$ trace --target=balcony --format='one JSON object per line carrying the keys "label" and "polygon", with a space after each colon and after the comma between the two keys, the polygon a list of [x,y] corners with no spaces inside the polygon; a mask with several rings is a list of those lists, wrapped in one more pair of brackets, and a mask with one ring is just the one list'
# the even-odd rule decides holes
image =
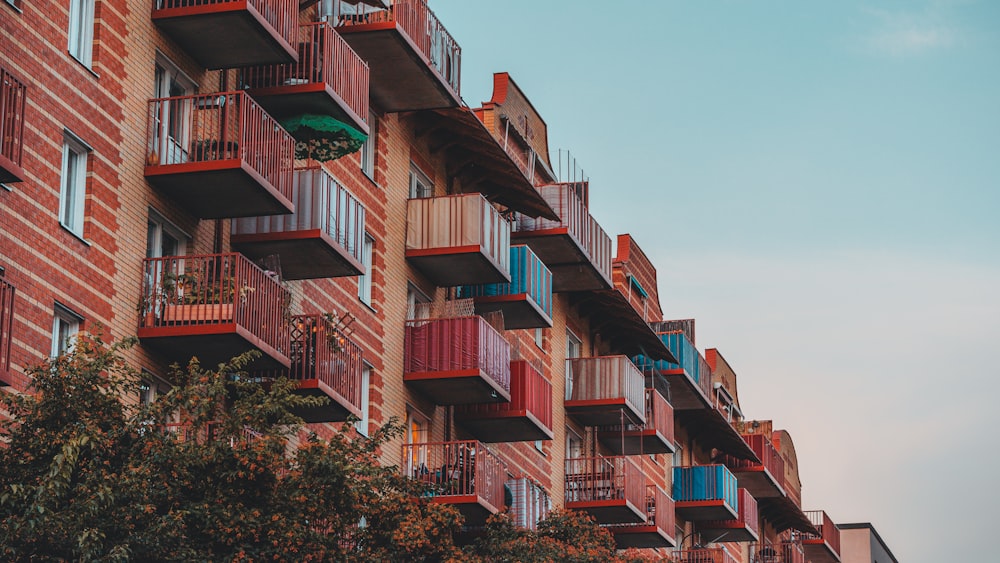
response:
{"label": "balcony", "polygon": [[291,280],[353,276],[365,274],[361,256],[365,229],[365,210],[359,201],[324,170],[318,167],[295,169],[292,194],[294,214],[243,218],[232,221],[231,247],[255,261],[271,255],[279,255],[283,278]]}
{"label": "balcony", "polygon": [[770,435],[756,434],[742,435],[743,440],[749,445],[760,461],[739,458],[732,456],[726,456],[725,463],[737,477],[740,487],[749,490],[755,498],[780,497],[786,495],[783,488],[784,476],[784,461],[772,443]]}
{"label": "balcony", "polygon": [[0,67],[0,183],[22,182],[26,177],[21,167],[23,148],[23,135],[26,98],[26,86],[6,70]]}
{"label": "balcony", "polygon": [[379,108],[388,113],[450,107],[461,106],[460,86],[461,49],[423,0],[396,0],[387,8],[374,10],[362,3],[353,5],[338,0],[340,18],[336,29],[371,68],[371,93]]}
{"label": "balcony", "polygon": [[783,541],[777,544],[772,544],[768,543],[763,546],[757,545],[751,546],[751,559],[750,563],[806,563],[805,556],[801,545],[797,542]]}
{"label": "balcony", "polygon": [[510,401],[511,395],[510,344],[481,316],[417,320],[407,321],[405,331],[403,381],[439,405],[454,405]]}
{"label": "balcony", "polygon": [[503,313],[504,325],[507,330],[518,329],[552,327],[552,276],[550,271],[526,245],[510,246],[510,266],[511,283],[487,284],[459,287],[459,298],[473,298],[476,312],[480,314],[498,310]]}
{"label": "balcony", "polygon": [[711,543],[720,542],[741,542],[758,541],[760,534],[757,501],[750,492],[745,489],[738,489],[738,513],[735,519],[717,520],[700,523],[698,529],[703,539]]}
{"label": "balcony", "polygon": [[584,426],[608,426],[630,422],[636,424],[645,424],[645,393],[643,376],[626,356],[604,356],[606,357],[576,358],[566,360],[566,390],[564,407],[567,415],[572,417]]}
{"label": "balcony", "polygon": [[312,22],[299,25],[297,36],[298,62],[242,68],[240,81],[250,95],[270,114],[280,119],[305,114],[327,115],[337,119],[368,135],[369,68],[367,64],[355,53],[341,36],[326,22]]}
{"label": "balcony", "polygon": [[671,404],[676,411],[707,409],[712,407],[712,390],[711,371],[707,363],[686,335],[681,331],[659,332],[659,336],[678,362],[662,361],[654,361],[644,357],[637,358],[637,365],[646,373],[659,373],[667,380],[671,391]]}
{"label": "balcony", "polygon": [[512,501],[510,511],[516,525],[521,528],[533,530],[537,529],[537,524],[548,516],[552,504],[548,494],[542,486],[525,477],[508,480],[506,484],[511,493]]}
{"label": "balcony", "polygon": [[407,210],[407,231],[406,258],[436,285],[444,287],[490,283],[510,283],[510,223],[480,194],[471,194],[409,199]]}
{"label": "balcony", "polygon": [[7,386],[13,383],[10,371],[14,309],[15,287],[0,277],[0,386]]}
{"label": "balcony", "polygon": [[597,435],[601,444],[611,452],[618,455],[633,455],[671,453],[675,452],[674,437],[674,421],[673,410],[665,398],[654,389],[646,389],[645,412],[645,423],[639,424],[614,425],[600,428]]}
{"label": "balcony", "polygon": [[527,361],[518,360],[510,362],[510,402],[484,403],[458,406],[454,412],[455,421],[481,441],[489,443],[546,440],[552,439],[552,387],[550,382]]}
{"label": "balcony", "polygon": [[647,479],[638,466],[628,457],[598,457],[566,459],[565,508],[587,512],[595,518],[599,524],[631,524],[647,522],[646,507]]}
{"label": "balcony", "polygon": [[292,199],[294,140],[285,130],[244,92],[227,92],[204,95],[154,99],[149,101],[145,174],[149,182],[201,219],[231,218],[292,213]]}
{"label": "balcony", "polygon": [[296,413],[307,422],[343,422],[350,416],[361,417],[362,375],[363,370],[362,351],[358,345],[335,328],[329,320],[318,314],[293,316],[291,324],[291,368],[287,373],[287,377],[299,383],[298,393],[309,396],[317,396],[325,399],[323,405],[300,410]]}
{"label": "balcony", "polygon": [[507,473],[503,462],[484,445],[475,441],[453,441],[449,442],[406,444],[402,446],[403,463],[402,468],[405,475],[432,486],[433,502],[453,505],[463,514],[466,526],[483,526],[488,517],[504,509],[504,486]]}
{"label": "balcony", "polygon": [[586,193],[587,187],[585,183],[559,183],[540,187],[539,190],[561,219],[555,220],[518,215],[515,231],[512,236],[516,241],[526,243],[553,273],[553,291],[557,292],[611,289],[611,239],[589,213],[586,204]]}
{"label": "balcony", "polygon": [[273,277],[237,253],[151,258],[144,260],[143,287],[139,325],[137,335],[145,344],[157,349],[172,361],[186,362],[193,356],[197,356],[203,365],[212,366],[250,350],[260,351],[262,356],[251,365],[254,369],[289,368],[290,335],[285,310],[291,298],[287,290]]}
{"label": "balcony", "polygon": [[673,561],[680,563],[738,563],[736,559],[722,546],[717,548],[700,548],[685,550],[678,550],[673,553]]}
{"label": "balcony", "polygon": [[690,521],[723,520],[738,518],[738,486],[735,476],[723,465],[700,465],[702,466],[673,467],[673,487],[672,496],[675,500],[676,512],[678,516]]}
{"label": "balcony", "polygon": [[824,511],[805,511],[806,515],[818,533],[804,533],[800,535],[803,549],[806,559],[813,563],[840,563],[840,533],[836,525]]}
{"label": "balcony", "polygon": [[208,69],[232,68],[252,65],[291,62],[296,59],[296,52],[293,46],[298,18],[298,5],[296,0],[153,0],[152,21],[202,66]]}
{"label": "balcony", "polygon": [[673,499],[660,487],[651,484],[646,487],[646,521],[634,524],[610,525],[609,530],[613,535],[618,549],[637,548],[657,548],[672,547],[676,545],[675,536],[675,519]]}

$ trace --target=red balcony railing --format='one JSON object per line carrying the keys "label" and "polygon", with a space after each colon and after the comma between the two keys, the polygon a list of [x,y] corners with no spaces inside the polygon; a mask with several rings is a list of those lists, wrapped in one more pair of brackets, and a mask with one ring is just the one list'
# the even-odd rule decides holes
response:
{"label": "red balcony railing", "polygon": [[261,269],[238,253],[148,258],[144,260],[144,279],[139,330],[139,337],[182,337],[235,332],[278,355],[279,362],[287,365],[290,342],[289,326],[285,319],[285,311],[290,301],[288,292],[275,277]]}
{"label": "red balcony railing", "polygon": [[709,535],[720,534],[728,534],[723,541],[746,541],[759,538],[759,514],[757,501],[749,491],[741,488],[738,492],[738,497],[737,515],[735,519],[721,520],[712,520],[701,523],[698,528],[703,531],[704,536],[706,530],[713,530]]}
{"label": "red balcony railing", "polygon": [[654,389],[646,389],[646,423],[644,428],[648,430],[653,430],[670,444],[673,444],[675,438],[674,429],[674,416],[672,407],[662,395]]}
{"label": "red balcony railing", "polygon": [[23,171],[21,167],[23,148],[23,135],[26,98],[26,86],[0,66],[0,183],[23,181]]}
{"label": "red balcony railing", "polygon": [[[191,423],[170,423],[162,426],[163,431],[176,437],[177,441],[182,443],[193,442],[202,444],[220,439],[220,425],[216,422],[209,422],[208,424],[197,428]],[[249,445],[261,439],[261,434],[249,428],[243,428],[238,435],[232,436],[228,440],[231,447],[239,445]]]}
{"label": "red balcony railing", "polygon": [[[404,379],[410,381],[417,378],[432,377],[439,373],[442,379],[460,375],[484,376],[492,382],[492,386],[500,389],[509,397],[511,381],[510,358],[510,343],[480,315],[468,317],[412,320],[406,322],[404,349]],[[482,402],[470,400],[461,403]]]}
{"label": "red balcony railing", "polygon": [[9,372],[10,368],[13,327],[15,287],[0,277],[0,385],[8,385],[12,383]]}
{"label": "red balcony railing", "polygon": [[779,486],[783,486],[784,480],[784,461],[772,442],[770,435],[756,434],[743,434],[742,438],[748,443],[761,462],[738,458],[730,456],[726,457],[726,465],[736,473],[742,470],[756,470],[765,469],[773,478]]}
{"label": "red balcony railing", "polygon": [[639,467],[631,458],[625,456],[609,457],[568,458],[565,463],[566,470],[565,499],[567,507],[577,509],[597,504],[616,503],[629,503],[645,517],[646,505],[646,478]]}
{"label": "red balcony railing", "polygon": [[495,513],[504,508],[504,485],[506,477],[506,469],[502,461],[481,443],[474,441],[453,441],[447,442],[406,444],[402,446],[403,468],[404,475],[420,480],[433,486],[434,501],[442,503],[479,504],[488,512]]}
{"label": "red balcony railing", "polygon": [[508,480],[506,484],[511,493],[512,498],[511,513],[517,526],[526,529],[536,530],[538,523],[547,517],[551,509],[551,501],[549,495],[542,486],[526,477]]}
{"label": "red balcony railing", "polygon": [[[510,224],[480,193],[426,198],[417,198],[408,200],[406,257],[423,265],[426,274],[441,285],[458,285],[510,281]],[[455,271],[463,267],[491,271]],[[468,265],[457,260],[469,260]],[[455,258],[447,262],[449,256]]]}
{"label": "red balcony railing", "polygon": [[[276,253],[282,258],[282,269],[285,279],[303,279],[363,274],[362,257],[366,212],[361,202],[320,166],[295,169],[292,197],[295,212],[291,214],[240,218],[233,221],[232,242],[234,248],[255,259]],[[314,244],[323,249],[313,252]]]}
{"label": "red balcony railing", "polygon": [[[255,97],[280,95],[284,92],[291,95],[299,91],[313,91],[317,85],[334,93],[343,105],[343,109],[357,126],[367,129],[369,92],[369,66],[327,22],[300,23],[298,30],[298,62],[294,63],[249,67],[242,70],[241,81]],[[276,103],[277,114],[289,113],[283,105]]]}
{"label": "red balcony railing", "polygon": [[628,533],[636,528],[643,528],[652,526],[668,535],[672,539],[675,533],[676,519],[673,499],[660,487],[649,483],[646,487],[646,504],[645,509],[647,517],[645,522],[615,525],[612,529],[613,534]]}
{"label": "red balcony railing", "polygon": [[[627,356],[605,356],[588,358],[575,358],[566,360],[567,381],[565,393],[565,405],[567,409],[596,409],[606,405],[626,410],[626,418],[645,423],[645,381],[643,376]],[[613,415],[604,423],[612,424],[621,422],[621,418]],[[595,425],[601,423],[595,419]]]}
{"label": "red balcony railing", "polygon": [[341,17],[339,25],[345,27],[384,23],[394,23],[408,37],[437,73],[451,88],[456,96],[460,96],[461,48],[430,9],[424,0],[396,0],[385,10],[368,11],[364,6],[338,0]]}
{"label": "red balcony railing", "polygon": [[363,355],[361,348],[352,340],[335,329],[331,322],[321,315],[293,315],[291,333],[292,365],[289,375],[290,379],[306,382],[315,380],[335,393],[356,411],[360,413],[362,390]]}
{"label": "red balcony railing", "polygon": [[[522,426],[514,418],[523,419],[530,418],[532,423],[537,422],[542,428],[533,427],[528,433],[532,439],[546,439],[537,435],[540,432],[551,438],[552,421],[552,384],[527,361],[517,360],[510,363],[510,402],[469,404],[457,406],[455,414],[456,420],[466,423],[475,423],[476,429],[473,434],[484,441],[493,442],[499,441],[504,442],[521,440],[521,433],[513,428]],[[505,420],[513,426],[506,425]],[[482,425],[476,422],[483,421]]]}
{"label": "red balcony railing", "polygon": [[737,563],[737,560],[722,546],[717,548],[700,548],[684,550],[678,550],[673,552],[673,558],[678,563]]}
{"label": "red balcony railing", "polygon": [[751,563],[806,563],[805,557],[802,547],[798,542],[782,541],[781,543],[760,548],[754,555]]}
{"label": "red balcony railing", "polygon": [[[294,139],[245,92],[224,92],[211,94],[154,99],[149,101],[145,174],[187,200],[186,204],[196,210],[209,206],[201,218],[236,217],[290,212],[288,208],[276,209],[269,213],[253,209],[240,212],[241,200],[249,198],[253,193],[217,193],[213,191],[220,171],[227,170],[244,171],[267,190],[272,191],[289,206],[292,199]],[[209,172],[202,185],[189,185],[195,182],[189,175]],[[181,176],[169,184],[169,175]],[[225,201],[213,201],[221,196],[228,196]],[[227,212],[227,206],[235,209]]]}
{"label": "red balcony railing", "polygon": [[803,533],[801,537],[804,544],[825,543],[835,553],[839,556],[840,552],[840,535],[839,530],[835,524],[825,511],[819,510],[813,511],[805,511],[806,516],[813,525],[819,532],[818,534]]}

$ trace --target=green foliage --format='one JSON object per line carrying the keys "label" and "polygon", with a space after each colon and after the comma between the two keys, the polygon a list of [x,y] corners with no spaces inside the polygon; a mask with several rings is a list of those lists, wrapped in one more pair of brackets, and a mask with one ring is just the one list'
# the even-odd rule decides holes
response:
{"label": "green foliage", "polygon": [[593,563],[616,562],[614,541],[610,533],[597,525],[589,515],[573,511],[555,511],[538,524],[537,531],[518,528],[507,514],[493,516],[488,522],[482,537],[466,549],[467,561],[481,562],[524,563],[541,563],[555,561],[574,563]]}

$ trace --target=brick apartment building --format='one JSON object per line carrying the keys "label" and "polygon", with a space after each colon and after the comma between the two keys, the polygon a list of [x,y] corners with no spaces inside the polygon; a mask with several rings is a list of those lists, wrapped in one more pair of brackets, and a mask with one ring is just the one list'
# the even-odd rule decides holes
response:
{"label": "brick apartment building", "polygon": [[[360,434],[394,416],[406,420],[407,434],[385,457],[412,477],[447,482],[438,500],[457,505],[472,527],[509,506],[522,526],[532,526],[555,506],[587,511],[612,531],[619,545],[662,550],[682,562],[839,562],[839,530],[823,511],[803,511],[795,450],[790,434],[769,422],[742,419],[735,372],[717,349],[697,350],[694,320],[666,321],[659,306],[655,268],[632,237],[607,235],[588,208],[590,183],[557,179],[550,157],[546,122],[507,73],[495,74],[492,99],[473,109],[460,98],[461,47],[422,0],[268,0],[38,1],[6,0],[0,11],[0,379],[11,393],[26,389],[23,368],[62,350],[73,333],[101,325],[114,337],[140,336],[131,359],[147,375],[141,402],[167,390],[166,365],[193,355],[214,362],[253,348],[263,353],[253,370],[297,378],[303,392],[328,398],[326,406],[302,414],[321,436],[354,414]],[[320,164],[301,151],[313,129],[287,125],[306,114],[336,126],[344,155]]]}

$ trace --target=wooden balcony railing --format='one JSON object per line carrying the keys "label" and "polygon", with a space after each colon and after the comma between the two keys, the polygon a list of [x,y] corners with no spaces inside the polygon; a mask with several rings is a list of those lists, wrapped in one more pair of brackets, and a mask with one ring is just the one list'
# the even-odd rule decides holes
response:
{"label": "wooden balcony railing", "polygon": [[521,528],[533,530],[537,529],[537,524],[548,516],[552,505],[550,497],[543,487],[527,477],[523,477],[516,479],[508,480],[506,484],[511,493],[512,498],[511,513],[517,526]]}
{"label": "wooden balcony railing", "polygon": [[21,168],[23,149],[23,135],[26,98],[26,86],[0,66],[0,182],[15,182],[23,180],[23,172]]}
{"label": "wooden balcony railing", "polygon": [[0,385],[8,385],[12,383],[9,372],[10,368],[13,328],[15,287],[4,279],[0,278]]}
{"label": "wooden balcony railing", "polygon": [[727,456],[725,464],[735,471],[765,468],[778,485],[783,487],[784,481],[784,461],[780,454],[774,446],[770,435],[758,434],[743,434],[742,438],[748,443],[753,451],[762,462],[758,463],[750,460]]}
{"label": "wooden balcony railing", "polygon": [[672,496],[677,503],[719,500],[723,501],[734,511],[738,510],[738,486],[736,478],[724,465],[714,464],[673,468],[673,487]]}
{"label": "wooden balcony railing", "polygon": [[575,240],[594,267],[600,271],[606,279],[611,280],[612,244],[611,239],[590,214],[585,202],[578,193],[577,185],[573,183],[560,183],[539,187],[540,192],[561,219],[556,221],[539,217],[537,218],[519,214],[515,228],[519,232],[544,231],[554,229],[566,229],[568,234]]}
{"label": "wooden balcony railing", "polygon": [[471,285],[459,287],[459,297],[483,297],[487,298],[525,294],[538,306],[547,317],[551,318],[552,312],[552,273],[527,245],[516,245],[510,247],[509,269],[512,280],[508,283]]}
{"label": "wooden balcony railing", "polygon": [[597,456],[593,457],[567,459],[565,463],[566,470],[565,499],[568,508],[573,508],[570,503],[583,503],[613,501],[626,501],[645,514],[646,506],[646,478],[637,464],[629,457],[624,456],[610,457]]}
{"label": "wooden balcony railing", "polygon": [[706,361],[687,337],[682,331],[668,331],[660,334],[660,338],[678,360],[677,364],[666,361],[652,361],[644,357],[637,358],[637,364],[645,372],[653,371],[666,372],[674,370],[682,370],[687,376],[701,391],[706,399],[710,400],[713,396],[712,389],[711,370]]}
{"label": "wooden balcony railing", "polygon": [[211,14],[217,12],[227,12],[242,9],[249,5],[266,20],[276,34],[288,44],[294,45],[295,39],[295,29],[297,25],[298,5],[298,0],[153,0],[153,17],[164,16],[172,12],[180,12],[185,15],[194,14]]}
{"label": "wooden balcony railing", "polygon": [[338,25],[343,27],[392,22],[408,37],[437,73],[450,87],[456,95],[460,97],[461,48],[444,27],[424,0],[395,0],[387,9],[370,11],[364,5],[338,0],[340,19]]}
{"label": "wooden balcony railing", "polygon": [[364,123],[368,121],[369,85],[369,66],[327,22],[307,22],[299,25],[297,34],[298,44],[298,62],[294,63],[249,67],[241,70],[241,83],[250,90],[279,88],[312,84],[322,84],[331,89],[349,109],[354,119]]}
{"label": "wooden balcony railing", "polygon": [[645,423],[645,381],[643,376],[627,356],[606,356],[587,358],[575,358],[566,360],[567,380],[565,400],[569,402],[585,404],[604,401],[624,399],[625,404],[636,414],[641,421]]}
{"label": "wooden balcony railing", "polygon": [[818,510],[812,511],[805,511],[806,516],[813,525],[819,532],[819,534],[802,533],[801,537],[803,542],[807,542],[819,540],[826,543],[836,554],[840,555],[840,535],[839,530],[834,522],[825,511]]}
{"label": "wooden balcony railing", "polygon": [[495,512],[504,509],[504,485],[506,478],[505,464],[483,444],[476,441],[453,441],[446,442],[406,444],[402,446],[402,470],[405,475],[432,485],[436,501],[446,503],[460,501],[456,497],[476,497],[487,503]]}
{"label": "wooden balcony railing", "polygon": [[435,372],[459,372],[471,370],[479,370],[505,390],[510,392],[510,343],[481,316],[469,317],[411,320],[406,322],[404,349],[404,374]]}
{"label": "wooden balcony railing", "polygon": [[287,355],[290,342],[289,326],[285,319],[285,311],[290,299],[288,292],[273,275],[264,271],[238,253],[148,258],[144,260],[144,279],[139,330],[148,329],[171,329],[162,335],[185,336],[202,333],[213,325],[235,325],[281,353]]}
{"label": "wooden balcony railing", "polygon": [[[294,140],[281,126],[244,92],[224,92],[211,94],[154,99],[149,101],[146,156],[146,175],[198,172],[228,166],[245,166],[261,177],[289,201],[292,197]],[[212,186],[206,186],[206,194]]]}
{"label": "wooden balcony railing", "polygon": [[673,552],[674,561],[678,563],[737,563],[737,559],[730,555],[728,551],[722,547],[716,548],[700,548],[684,550],[678,550]]}

